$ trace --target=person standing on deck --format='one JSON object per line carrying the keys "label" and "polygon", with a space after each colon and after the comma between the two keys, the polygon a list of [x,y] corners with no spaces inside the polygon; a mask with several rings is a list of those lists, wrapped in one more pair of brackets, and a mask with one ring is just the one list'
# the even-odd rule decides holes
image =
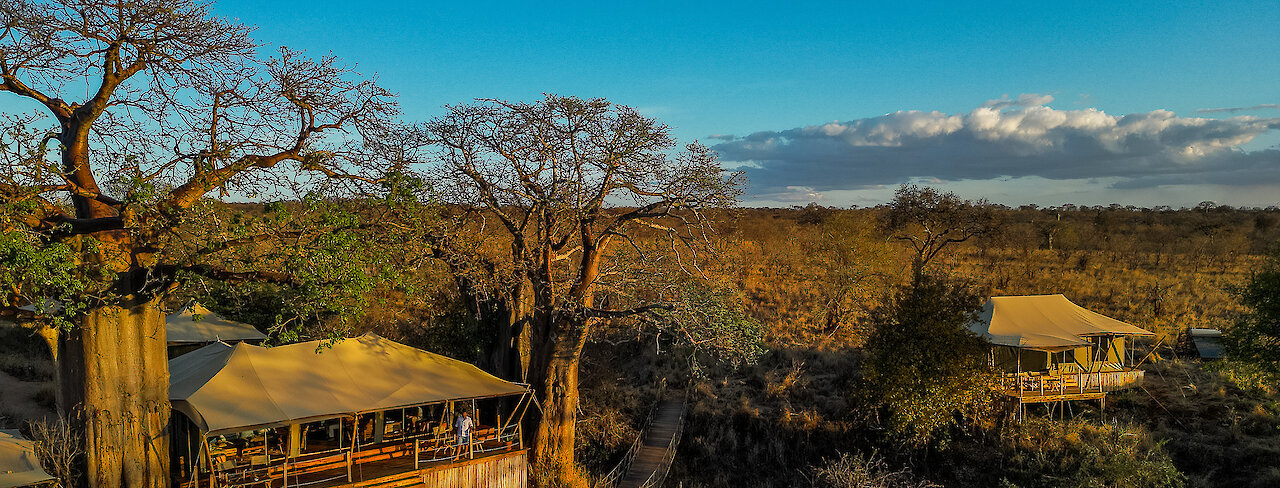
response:
{"label": "person standing on deck", "polygon": [[462,457],[464,447],[470,458],[471,451],[470,440],[472,431],[473,423],[468,411],[463,410],[454,423],[457,437],[457,442],[456,447],[457,451],[455,459]]}

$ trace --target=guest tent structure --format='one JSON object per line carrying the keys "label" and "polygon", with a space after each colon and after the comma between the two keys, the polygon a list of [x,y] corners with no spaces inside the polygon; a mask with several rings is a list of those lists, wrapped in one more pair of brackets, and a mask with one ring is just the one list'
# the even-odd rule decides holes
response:
{"label": "guest tent structure", "polygon": [[1126,348],[1126,339],[1154,336],[1152,332],[1081,307],[1060,294],[1046,295],[992,297],[983,307],[976,320],[969,324],[969,329],[992,345],[991,364],[1017,378],[1009,392],[1025,401],[1057,401],[1065,399],[1100,398],[1105,391],[1123,388],[1141,381],[1142,371],[1133,369],[1132,347]]}
{"label": "guest tent structure", "polygon": [[198,348],[204,345],[220,341],[230,343],[246,341],[254,343],[264,340],[268,337],[251,325],[233,321],[222,317],[196,302],[192,302],[176,312],[166,316],[166,338],[171,358]]}
{"label": "guest tent structure", "polygon": [[373,333],[340,341],[329,347],[317,341],[268,348],[242,343],[234,345],[214,343],[170,362],[170,400],[174,409],[187,416],[204,432],[210,434],[263,428],[345,415],[453,400],[518,395],[526,393],[526,386],[499,379],[470,364],[394,342]]}
{"label": "guest tent structure", "polygon": [[[383,461],[408,456],[414,469],[419,467],[424,440],[435,444],[450,433],[456,405],[469,403],[474,411],[477,400],[491,400],[487,417],[475,419],[478,425],[489,423],[492,443],[510,453],[519,444],[519,416],[528,407],[529,386],[499,379],[467,363],[421,350],[372,334],[328,343],[317,341],[267,348],[242,342],[233,345],[217,342],[170,360],[170,400],[173,408],[185,422],[175,422],[175,457],[190,460],[177,477],[193,480],[199,472],[213,472],[221,487],[231,485],[237,476],[258,479],[295,476],[289,483],[311,482],[296,478],[328,469],[342,475],[341,464],[346,463],[345,482],[353,481],[352,464],[364,459]],[[495,399],[510,398],[505,404]],[[374,469],[356,471],[368,474]]]}
{"label": "guest tent structure", "polygon": [[0,488],[9,488],[33,486],[56,479],[44,471],[35,452],[34,442],[23,438],[17,430],[0,430]]}

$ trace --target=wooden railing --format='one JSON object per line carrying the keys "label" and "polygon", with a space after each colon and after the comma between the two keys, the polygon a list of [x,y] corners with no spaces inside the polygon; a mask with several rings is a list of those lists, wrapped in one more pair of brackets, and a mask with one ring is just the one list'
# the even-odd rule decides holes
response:
{"label": "wooden railing", "polygon": [[684,397],[682,401],[680,414],[677,422],[677,426],[666,448],[660,469],[654,471],[645,482],[641,484],[641,488],[651,488],[661,486],[665,480],[672,464],[680,441],[683,433],[683,427],[687,411],[689,393],[690,389],[686,389]]}
{"label": "wooden railing", "polygon": [[477,429],[465,445],[458,445],[456,434],[452,433],[428,439],[415,439],[413,445],[414,464],[415,470],[420,468],[422,464],[456,459],[464,455],[468,458],[487,453],[521,448],[520,424],[512,424],[502,428]]}
{"label": "wooden railing", "polygon": [[635,439],[617,465],[595,484],[595,488],[611,488],[616,486],[627,473],[638,452],[643,443],[644,438],[663,399],[667,388],[665,376],[659,383],[656,398],[640,428]]}
{"label": "wooden railing", "polygon": [[1039,396],[1052,395],[1100,393],[1126,388],[1141,381],[1142,370],[1128,369],[1124,370],[1101,372],[1027,372],[1012,374],[1007,374],[1002,377],[1002,389],[1011,395],[1022,396],[1035,395]]}
{"label": "wooden railing", "polygon": [[[357,451],[345,450],[324,452],[286,458],[282,457],[254,456],[255,462],[237,465],[214,466],[211,482],[219,488],[233,488],[255,486],[263,486],[267,483],[281,484],[287,487],[303,486],[341,480],[351,483],[353,466],[409,455],[414,456],[414,471],[423,468],[426,464],[453,460],[460,456],[469,458],[500,451],[522,449],[519,423],[512,423],[502,428],[494,427],[478,428],[474,431],[470,442],[462,446],[457,446],[457,436],[453,432],[407,436],[401,440],[365,447]],[[183,486],[208,486],[197,478]],[[300,477],[307,477],[307,482],[299,482]]]}
{"label": "wooden railing", "polygon": [[617,465],[607,474],[595,484],[595,488],[611,488],[616,486],[626,474],[630,467],[643,442],[646,433],[654,417],[658,407],[661,403],[661,398],[652,405],[633,442]]}

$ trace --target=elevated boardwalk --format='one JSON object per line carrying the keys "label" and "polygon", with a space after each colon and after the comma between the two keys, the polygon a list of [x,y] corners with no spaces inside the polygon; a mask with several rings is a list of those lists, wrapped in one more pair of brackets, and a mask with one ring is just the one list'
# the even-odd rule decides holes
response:
{"label": "elevated boardwalk", "polygon": [[654,405],[640,430],[641,432],[616,467],[596,483],[594,488],[637,487],[659,487],[665,480],[676,452],[682,433],[688,398],[687,394],[664,394],[661,388],[659,395],[663,399]]}
{"label": "elevated boardwalk", "polygon": [[621,488],[636,488],[658,486],[664,481],[671,464],[682,430],[686,406],[682,396],[678,398],[667,398],[661,402],[630,467],[617,486]]}

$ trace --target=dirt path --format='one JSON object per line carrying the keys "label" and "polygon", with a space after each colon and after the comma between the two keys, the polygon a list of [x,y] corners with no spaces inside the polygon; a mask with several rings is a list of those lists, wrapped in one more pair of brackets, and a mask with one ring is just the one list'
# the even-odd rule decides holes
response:
{"label": "dirt path", "polygon": [[54,413],[39,405],[35,400],[35,394],[49,382],[24,382],[0,370],[0,428],[18,428],[24,420],[34,420],[53,417]]}

